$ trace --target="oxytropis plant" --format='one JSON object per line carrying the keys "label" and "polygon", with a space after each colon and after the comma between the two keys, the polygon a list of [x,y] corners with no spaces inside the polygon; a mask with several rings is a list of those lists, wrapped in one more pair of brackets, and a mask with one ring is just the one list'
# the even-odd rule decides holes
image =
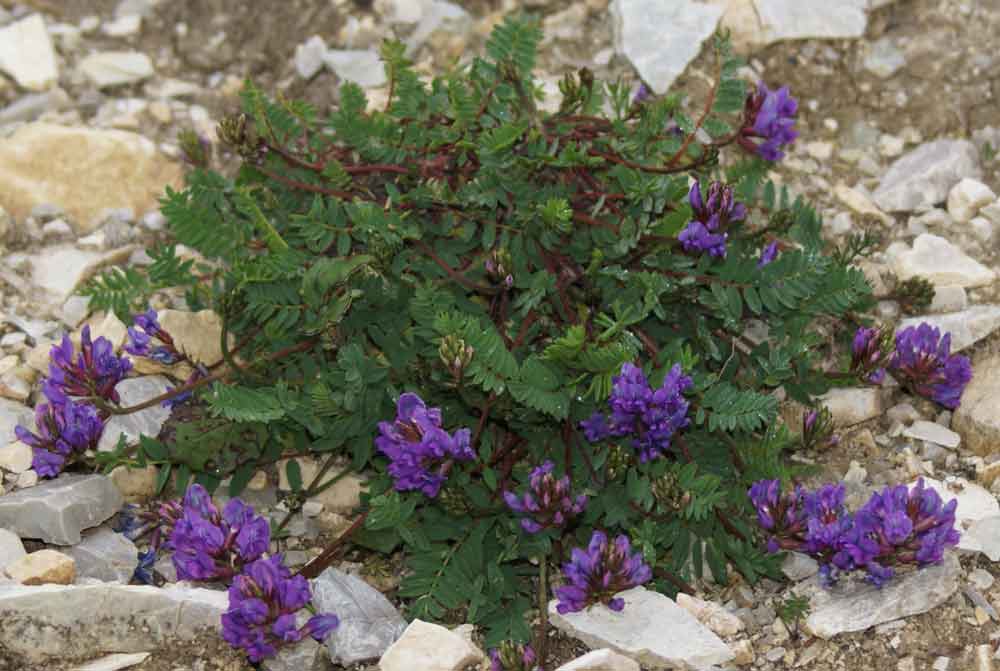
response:
{"label": "oxytropis plant", "polygon": [[[796,137],[797,103],[786,88],[746,87],[724,38],[715,40],[716,66],[706,98],[689,105],[680,94],[635,96],[625,82],[601,83],[586,69],[564,77],[558,111],[544,112],[533,70],[540,33],[536,21],[510,17],[494,30],[483,58],[424,83],[397,42],[382,47],[390,96],[377,106],[352,82],[341,86],[337,107],[327,112],[297,101],[270,99],[249,83],[242,94],[243,110],[223,119],[217,136],[242,165],[232,178],[211,170],[205,148],[193,140],[187,152],[195,164],[182,191],[169,191],[162,205],[174,241],[151,251],[149,268],[98,277],[90,286],[93,304],[126,314],[144,309],[153,290],[182,287],[189,304],[213,308],[223,320],[223,362],[178,386],[163,400],[190,399],[174,438],[107,453],[104,464],[152,461],[209,485],[230,476],[234,495],[262,464],[284,460],[298,502],[351,470],[368,472],[368,487],[353,523],[302,575],[317,573],[348,543],[404,558],[399,594],[411,616],[437,621],[459,613],[484,631],[487,646],[530,641],[529,612],[556,594],[562,609],[623,605],[616,592],[639,584],[665,591],[688,590],[705,565],[722,581],[731,565],[751,580],[779,573],[776,559],[755,546],[746,489],[756,480],[789,476],[782,456],[795,442],[777,422],[779,394],[807,405],[842,379],[823,366],[855,345],[830,333],[849,333],[874,302],[863,274],[854,264],[865,244],[827,245],[816,212],[765,178]],[[892,360],[868,351],[848,375],[875,383],[883,366],[912,390],[951,403],[961,373],[940,341],[930,360],[925,339],[902,339]],[[199,512],[199,522],[220,529],[212,544],[191,555],[192,570],[242,575],[257,563],[246,520],[223,512]],[[172,362],[177,351],[146,312],[129,335],[132,354]],[[314,482],[304,483],[294,456],[323,459]],[[830,441],[819,413],[809,423],[816,445]],[[546,637],[541,626],[531,652],[544,667]],[[200,253],[203,263],[180,259],[176,242]],[[532,664],[521,647],[502,663]],[[563,566],[563,575],[550,581],[549,566]],[[113,413],[113,398],[94,406]]]}

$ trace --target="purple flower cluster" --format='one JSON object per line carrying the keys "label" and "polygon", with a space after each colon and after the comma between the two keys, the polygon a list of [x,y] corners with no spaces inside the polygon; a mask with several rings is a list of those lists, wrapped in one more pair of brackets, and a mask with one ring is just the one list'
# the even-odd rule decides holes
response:
{"label": "purple flower cluster", "polygon": [[540,667],[536,665],[537,657],[531,645],[523,645],[514,643],[506,640],[498,649],[489,650],[490,666],[490,671],[539,671]]}
{"label": "purple flower cluster", "polygon": [[102,336],[92,342],[89,325],[82,329],[80,351],[74,360],[75,349],[68,336],[64,336],[60,344],[52,348],[50,355],[49,377],[43,381],[42,391],[50,401],[54,402],[67,396],[84,398],[95,397],[116,403],[121,401],[115,387],[131,369],[131,361],[126,357],[118,357],[115,353],[113,344]]}
{"label": "purple flower cluster", "polygon": [[642,370],[631,363],[625,363],[619,376],[615,376],[609,402],[611,411],[610,418],[598,412],[580,424],[588,441],[595,442],[611,437],[621,437],[632,436],[631,445],[638,452],[640,462],[644,463],[655,459],[670,447],[674,433],[690,424],[687,415],[689,405],[682,393],[692,386],[691,378],[682,374],[681,366],[676,363],[665,377],[662,386],[655,390],[651,388]]}
{"label": "purple flower cluster", "polygon": [[207,581],[230,577],[236,574],[246,565],[260,558],[268,549],[270,541],[270,528],[266,519],[255,515],[253,509],[237,498],[230,500],[220,514],[204,487],[196,484],[188,488],[183,500],[182,515],[175,521],[167,544],[173,551],[173,561],[179,580]]}
{"label": "purple flower cluster", "polygon": [[19,425],[15,427],[15,436],[22,442],[32,447],[32,467],[40,477],[56,477],[63,469],[70,456],[96,447],[104,427],[104,422],[93,406],[71,400],[63,395],[59,400],[51,400],[47,403],[39,403],[35,409],[36,434]]}
{"label": "purple flower cluster", "polygon": [[546,529],[557,529],[562,527],[572,518],[580,514],[586,506],[587,499],[585,495],[572,496],[570,490],[570,479],[568,475],[557,480],[553,475],[555,466],[550,460],[531,471],[529,490],[520,497],[512,492],[503,492],[504,499],[510,509],[526,516],[521,519],[521,526],[528,533],[538,533]]}
{"label": "purple flower cluster", "polygon": [[606,534],[595,530],[587,549],[573,548],[571,555],[571,560],[563,566],[563,573],[567,583],[554,589],[555,595],[559,600],[557,609],[560,614],[581,611],[597,603],[603,603],[616,612],[624,608],[624,599],[613,595],[648,582],[652,577],[651,568],[644,562],[640,553],[632,553],[629,538],[619,534],[611,544]]}
{"label": "purple flower cluster", "polygon": [[96,447],[103,431],[106,414],[102,415],[87,399],[98,398],[116,403],[120,400],[115,387],[131,369],[130,360],[116,356],[112,343],[102,336],[92,341],[89,326],[85,326],[82,331],[80,351],[78,355],[68,335],[50,351],[49,375],[42,383],[42,391],[48,402],[37,404],[35,411],[35,432],[19,425],[15,427],[15,434],[20,441],[32,447],[33,452],[32,467],[41,477],[55,477],[62,471],[72,456]]}
{"label": "purple flower cluster", "polygon": [[469,461],[475,459],[475,454],[470,447],[471,431],[466,428],[455,431],[453,435],[441,428],[442,418],[440,408],[427,408],[423,400],[415,393],[403,393],[398,400],[396,419],[392,422],[380,422],[378,426],[380,434],[375,441],[376,446],[390,461],[388,472],[393,477],[396,491],[419,490],[431,498],[437,496],[448,475],[454,461]]}
{"label": "purple flower cluster", "polygon": [[828,484],[811,493],[797,486],[791,493],[783,494],[778,480],[762,480],[750,487],[749,496],[757,511],[758,523],[768,534],[768,551],[795,550],[809,554],[821,562],[821,578],[829,584],[842,571],[864,570],[869,581],[880,587],[894,575],[894,566],[910,564],[920,566],[941,562],[945,550],[958,544],[959,533],[955,528],[956,499],[945,505],[933,489],[925,488],[921,479],[911,490],[905,485],[889,487],[873,495],[856,514],[849,513],[844,504],[844,486]]}
{"label": "purple flower cluster", "polygon": [[678,238],[686,252],[706,252],[715,257],[724,257],[726,253],[727,228],[731,222],[743,221],[747,212],[745,205],[735,202],[733,189],[716,180],[709,186],[707,198],[703,198],[699,183],[695,182],[691,187],[689,193],[689,202],[692,209],[692,219],[679,234]]}
{"label": "purple flower cluster", "polygon": [[265,559],[259,559],[246,566],[243,572],[235,578],[228,591],[229,608],[222,616],[222,637],[233,647],[245,650],[251,662],[256,663],[275,654],[285,644],[297,642],[308,636],[321,641],[340,624],[338,618],[332,614],[313,615],[303,626],[298,626],[297,613],[309,603],[311,596],[308,580],[299,575],[292,576],[279,555]]}
{"label": "purple flower cluster", "polygon": [[[791,143],[799,136],[794,127],[799,103],[791,96],[786,86],[772,92],[764,83],[760,81],[757,91],[749,95],[745,103],[743,125],[739,134],[738,142],[746,150],[768,161],[777,161],[785,155],[780,148]],[[757,139],[763,140],[759,145]]]}
{"label": "purple flower cluster", "polygon": [[923,323],[918,326],[906,328],[896,334],[895,350],[888,362],[889,370],[901,383],[915,393],[930,399],[947,408],[954,409],[958,407],[965,387],[972,378],[971,364],[968,358],[950,353],[951,339],[950,334],[941,335],[937,328],[927,323]]}

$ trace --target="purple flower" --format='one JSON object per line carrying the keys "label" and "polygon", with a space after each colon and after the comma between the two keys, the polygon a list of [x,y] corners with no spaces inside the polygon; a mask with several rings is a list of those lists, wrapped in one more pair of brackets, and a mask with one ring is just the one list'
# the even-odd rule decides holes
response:
{"label": "purple flower", "polygon": [[633,97],[632,102],[634,104],[640,104],[652,99],[652,92],[645,84],[640,82],[640,84]]}
{"label": "purple flower", "polygon": [[156,559],[156,550],[150,549],[145,552],[138,552],[137,565],[133,574],[133,579],[145,585],[155,585],[153,569]]}
{"label": "purple flower", "polygon": [[[135,327],[128,327],[128,341],[124,347],[125,351],[133,355],[151,359],[165,365],[171,365],[187,358],[178,351],[171,335],[163,329],[159,323],[156,311],[152,309],[133,317]],[[154,339],[160,341],[160,345],[154,345]]]}
{"label": "purple flower", "polygon": [[[780,148],[793,142],[799,136],[794,127],[798,106],[797,101],[790,95],[787,86],[772,92],[762,81],[755,92],[750,94],[745,102],[743,126],[740,131],[738,142],[747,151],[758,155],[768,161],[777,161],[785,155]],[[754,140],[763,139],[760,145]]]}
{"label": "purple flower", "polygon": [[839,442],[839,437],[833,434],[833,426],[832,415],[827,407],[807,411],[803,416],[803,425],[801,437],[803,449],[816,449],[836,446]]}
{"label": "purple flower", "polygon": [[806,528],[805,503],[806,494],[801,487],[797,487],[790,493],[783,496],[780,480],[759,480],[751,486],[748,494],[757,514],[758,524],[769,533],[768,547],[770,552],[776,552],[782,549],[789,550],[801,550],[805,542],[804,533]]}
{"label": "purple flower", "polygon": [[454,461],[469,461],[475,459],[475,455],[470,446],[471,433],[469,429],[459,429],[453,435],[441,428],[442,419],[440,408],[427,408],[423,400],[414,393],[404,393],[399,397],[395,422],[380,422],[378,426],[380,434],[375,440],[376,447],[390,460],[388,471],[395,481],[395,488],[399,491],[419,490],[431,498],[437,496]]}
{"label": "purple flower", "polygon": [[667,374],[660,388],[652,389],[641,369],[630,362],[622,365],[621,374],[613,378],[613,384],[608,403],[611,410],[610,418],[604,419],[596,415],[581,423],[586,438],[592,442],[608,437],[621,437],[632,436],[631,445],[638,453],[640,462],[644,463],[657,458],[670,447],[674,433],[690,424],[687,415],[689,405],[682,393],[692,386],[691,378],[684,375],[679,364],[675,364]]}
{"label": "purple flower", "polygon": [[914,327],[909,327],[896,334],[896,349],[889,362],[889,369],[900,382],[916,394],[929,398],[949,409],[958,408],[965,387],[972,378],[972,371],[969,359],[963,356],[950,354],[951,336],[946,333],[942,338],[938,329],[926,322]]}
{"label": "purple flower", "polygon": [[650,568],[644,562],[640,553],[632,553],[628,538],[621,534],[610,544],[605,533],[594,530],[588,549],[574,548],[571,554],[571,560],[562,567],[566,584],[554,590],[559,602],[557,609],[559,613],[578,612],[598,603],[603,603],[616,612],[624,609],[624,600],[613,595],[649,581],[653,577]]}
{"label": "purple flower", "polygon": [[759,269],[771,263],[777,258],[779,250],[779,246],[777,241],[773,241],[762,250],[757,266]]}
{"label": "purple flower", "polygon": [[292,576],[279,555],[265,559],[259,559],[246,566],[241,574],[236,576],[228,591],[229,608],[222,616],[222,636],[232,647],[245,650],[251,662],[256,663],[277,653],[278,649],[287,643],[294,643],[309,635],[320,642],[340,623],[334,614],[313,615],[302,627],[297,627],[296,614],[309,602],[311,595],[308,581],[300,575]]}
{"label": "purple flower", "polygon": [[868,327],[860,327],[855,334],[852,345],[852,353],[851,372],[868,382],[879,385],[884,379],[885,373],[885,366],[889,359],[892,346],[892,338],[891,331]]}
{"label": "purple flower", "polygon": [[540,466],[532,470],[530,477],[530,489],[520,497],[512,492],[503,492],[504,499],[510,509],[526,516],[521,519],[521,526],[527,533],[537,533],[546,529],[558,529],[566,525],[570,519],[580,514],[585,508],[587,499],[585,495],[572,496],[570,489],[570,479],[567,475],[557,480],[552,475],[555,465],[550,461],[546,461]]}
{"label": "purple flower", "polygon": [[[270,542],[270,528],[266,519],[255,515],[253,509],[237,498],[229,501],[220,515],[203,486],[195,484],[188,488],[183,501],[181,515],[173,523],[168,545],[174,552],[172,559],[179,578],[183,580],[208,581],[233,576],[243,566],[260,558],[268,549]],[[174,509],[167,514],[173,515]]]}
{"label": "purple flower", "polygon": [[692,209],[692,219],[678,236],[684,250],[688,252],[708,252],[711,256],[724,257],[726,252],[727,229],[730,223],[741,221],[746,218],[746,206],[735,201],[732,188],[716,181],[709,186],[707,198],[702,197],[700,185],[697,181],[691,187],[689,193],[689,202]]}
{"label": "purple flower", "polygon": [[80,397],[97,397],[116,403],[120,400],[115,387],[131,369],[131,363],[127,357],[118,357],[111,342],[103,337],[98,337],[95,341],[91,340],[89,325],[82,329],[80,353],[74,358],[74,346],[67,335],[60,344],[53,347],[50,353],[49,377],[43,382],[43,391],[50,401],[61,401],[65,396]]}
{"label": "purple flower", "polygon": [[93,406],[64,397],[60,400],[37,404],[35,411],[36,434],[19,425],[15,427],[15,436],[22,442],[32,447],[33,451],[32,467],[42,477],[56,477],[63,469],[68,459],[72,454],[85,451],[96,447],[104,428],[104,422]]}
{"label": "purple flower", "polygon": [[498,649],[489,650],[490,666],[490,671],[535,671],[540,668],[535,664],[537,657],[531,645],[518,644],[511,641],[504,641]]}

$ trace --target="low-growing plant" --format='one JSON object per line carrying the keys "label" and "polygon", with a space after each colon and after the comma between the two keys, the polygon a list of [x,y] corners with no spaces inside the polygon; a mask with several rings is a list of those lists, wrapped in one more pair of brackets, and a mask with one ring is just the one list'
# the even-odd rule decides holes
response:
{"label": "low-growing plant", "polygon": [[[401,550],[406,562],[399,594],[413,618],[475,622],[490,645],[531,639],[529,611],[537,607],[543,625],[553,587],[548,568],[566,563],[567,576],[557,591],[565,611],[599,602],[621,607],[594,570],[599,562],[621,588],[643,583],[669,593],[687,589],[706,565],[720,582],[732,566],[752,582],[763,574],[778,576],[776,559],[756,547],[748,487],[762,478],[789,478],[782,454],[796,443],[776,419],[782,396],[807,405],[833,385],[868,380],[885,357],[873,356],[831,375],[820,366],[831,356],[852,359],[850,336],[873,301],[864,275],[850,263],[872,247],[865,239],[838,250],[824,243],[815,211],[764,177],[795,136],[796,103],[786,89],[746,88],[724,38],[715,39],[715,80],[703,99],[690,106],[682,95],[634,95],[624,82],[600,84],[586,68],[563,79],[558,111],[542,111],[540,87],[532,75],[540,31],[532,20],[509,18],[495,30],[482,57],[447,75],[423,82],[394,41],[381,49],[390,86],[387,103],[374,107],[352,82],[341,86],[339,105],[328,113],[301,102],[269,98],[247,82],[242,112],[223,119],[218,137],[242,161],[234,179],[211,170],[205,145],[189,137],[187,188],[168,192],[162,206],[175,240],[201,255],[196,261],[174,243],[152,251],[149,268],[105,273],[88,287],[94,303],[130,319],[159,288],[182,287],[191,307],[211,307],[223,318],[221,364],[195,370],[185,384],[142,405],[124,409],[106,393],[83,391],[104,417],[189,398],[171,441],[145,436],[137,449],[121,445],[101,463],[160,464],[162,487],[173,471],[179,492],[194,480],[212,490],[227,476],[234,496],[260,467],[294,455],[325,458],[320,475],[306,484],[294,458],[286,469],[299,501],[328,485],[338,459],[371,475],[356,522],[301,574],[313,576],[349,542],[382,554]],[[180,356],[148,312],[130,333],[129,352],[175,364]],[[252,560],[236,544],[213,549],[240,561],[206,568],[226,573]],[[806,421],[813,447],[830,440],[827,416]],[[544,659],[544,632],[526,659]],[[506,645],[508,662],[525,652]]]}

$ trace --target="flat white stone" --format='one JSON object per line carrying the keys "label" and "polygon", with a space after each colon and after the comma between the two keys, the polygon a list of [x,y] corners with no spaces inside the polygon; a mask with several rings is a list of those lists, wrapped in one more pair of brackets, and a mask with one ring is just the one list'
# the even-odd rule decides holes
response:
{"label": "flat white stone", "polygon": [[841,633],[861,631],[883,623],[926,612],[946,601],[958,588],[961,567],[954,554],[947,554],[942,564],[922,568],[897,577],[881,588],[856,579],[846,579],[831,589],[822,588],[814,578],[796,587],[797,592],[811,594],[810,613],[805,622],[805,629],[820,638],[828,639]]}
{"label": "flat white stone", "polygon": [[887,212],[910,211],[929,207],[945,201],[952,187],[964,177],[981,178],[978,153],[974,144],[966,140],[941,139],[925,143],[897,159],[882,178],[873,196],[878,207]]}
{"label": "flat white stone", "polygon": [[138,653],[118,653],[107,655],[74,668],[74,671],[120,671],[140,664],[150,657],[151,653],[147,652],[142,652]]}
{"label": "flat white stone", "polygon": [[933,234],[925,233],[918,236],[914,241],[912,249],[894,255],[892,259],[894,272],[903,280],[918,276],[924,277],[934,285],[956,285],[968,288],[992,285],[996,278],[996,273],[970,257],[958,247],[944,238]]}
{"label": "flat white stone", "polygon": [[340,626],[329,634],[325,640],[329,658],[333,663],[347,666],[383,655],[391,645],[401,637],[407,628],[406,622],[384,595],[361,579],[331,567],[327,569],[311,582],[314,603],[319,611],[336,613],[341,621]]}
{"label": "flat white stone", "polygon": [[935,422],[931,422],[924,420],[919,420],[903,430],[903,436],[914,439],[928,441],[947,448],[954,449],[958,447],[961,441],[961,436],[955,432]]}
{"label": "flat white stone", "polygon": [[83,74],[99,88],[104,88],[139,82],[152,76],[155,72],[151,60],[144,53],[135,52],[109,51],[96,53],[86,57],[79,63],[78,67]]}
{"label": "flat white stone", "polygon": [[931,303],[928,307],[928,311],[934,313],[940,313],[957,312],[967,309],[968,305],[967,293],[964,287],[952,285],[953,286],[939,286],[935,287],[935,293]]}
{"label": "flat white stone", "polygon": [[334,71],[340,79],[354,82],[364,88],[372,88],[381,86],[387,82],[384,70],[384,66],[377,52],[369,50],[328,50],[323,58],[327,67]]}
{"label": "flat white stone", "polygon": [[881,415],[883,408],[881,389],[868,387],[860,388],[834,388],[818,398],[819,402],[830,410],[834,424],[841,427],[852,426]]}
{"label": "flat white stone", "polygon": [[615,612],[601,604],[579,613],[558,614],[556,599],[549,603],[549,613],[551,624],[570,636],[576,638],[593,649],[609,648],[629,657],[646,667],[653,669],[679,668],[684,669],[703,669],[732,660],[735,654],[721,639],[668,597],[639,586],[616,595],[626,600],[623,612]]}
{"label": "flat white stone", "polygon": [[[951,352],[959,352],[973,345],[994,332],[1000,328],[1000,305],[977,305],[962,311],[942,314],[934,314],[905,319],[900,322],[896,332],[909,327],[914,327],[926,322],[938,328],[942,334],[951,333]],[[973,382],[980,373],[974,371]]]}
{"label": "flat white stone", "polygon": [[961,534],[957,549],[971,553],[982,552],[990,556],[993,561],[1000,560],[1000,506],[995,496],[981,486],[960,478],[950,478],[945,482],[924,477],[925,486],[935,490],[945,504],[954,499],[958,500],[956,511],[956,527]]}
{"label": "flat white stone", "polygon": [[4,528],[0,528],[0,574],[12,562],[24,557],[27,553],[20,538],[14,533]]}
{"label": "flat white stone", "polygon": [[683,608],[693,615],[699,621],[721,637],[727,637],[735,635],[745,627],[741,619],[716,603],[700,599],[684,593],[678,593],[676,600],[677,605]]}
{"label": "flat white stone", "polygon": [[858,38],[864,35],[867,22],[866,10],[868,0],[839,0],[834,3],[824,0],[755,0],[755,5],[762,25],[764,37],[768,43],[783,40],[791,40],[815,38],[826,39]]}
{"label": "flat white stone", "polygon": [[130,582],[137,564],[138,549],[133,542],[120,533],[115,532],[106,526],[101,526],[84,534],[80,543],[62,551],[75,560],[77,578],[91,578],[106,582],[117,582],[125,585]]}
{"label": "flat white stone", "polygon": [[675,80],[698,54],[704,41],[714,33],[723,11],[722,7],[702,4],[691,0],[616,0],[612,5],[614,20],[616,49],[628,58],[645,82],[658,94],[666,93]]}
{"label": "flat white stone", "polygon": [[[33,456],[33,451],[31,447],[19,441],[14,441],[0,449],[0,468],[11,473],[19,474],[31,468]],[[35,431],[34,424],[24,427],[31,431]]]}
{"label": "flat white stone", "polygon": [[598,649],[590,652],[557,668],[556,671],[641,671],[639,664],[632,659],[609,649]]}
{"label": "flat white stone", "polygon": [[0,71],[6,72],[22,87],[31,91],[41,91],[55,84],[58,79],[58,71],[54,48],[41,14],[33,14],[0,29]]}
{"label": "flat white stone", "polygon": [[227,592],[176,585],[162,588],[101,583],[92,585],[40,586],[0,585],[0,645],[40,666],[50,659],[90,658],[109,652],[136,653],[189,641],[206,632],[217,632],[220,627],[220,616],[228,607]]}
{"label": "flat white stone", "polygon": [[994,516],[970,522],[962,533],[962,538],[958,546],[962,550],[972,553],[982,553],[994,562],[1000,561],[1000,516]]}
{"label": "flat white stone", "polygon": [[970,222],[978,213],[981,208],[995,201],[998,197],[989,187],[978,180],[969,178],[963,178],[950,190],[947,201],[947,208],[949,213],[956,222],[963,223]]}
{"label": "flat white stone", "polygon": [[463,637],[439,625],[428,623],[417,619],[412,621],[403,634],[382,656],[379,661],[379,670],[384,671],[461,671],[469,665],[480,663],[484,658],[483,653]]}

